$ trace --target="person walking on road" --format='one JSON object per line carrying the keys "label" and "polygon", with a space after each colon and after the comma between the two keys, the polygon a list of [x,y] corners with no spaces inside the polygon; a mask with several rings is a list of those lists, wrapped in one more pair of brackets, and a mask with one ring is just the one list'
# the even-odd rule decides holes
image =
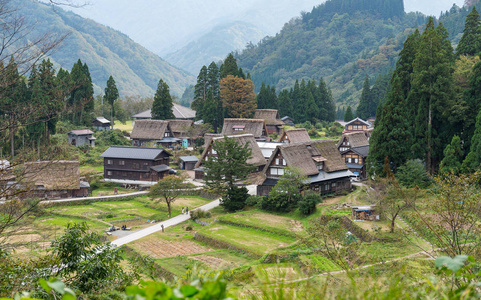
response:
{"label": "person walking on road", "polygon": [[186,207],[186,214],[188,215],[189,214],[188,211],[188,207]]}
{"label": "person walking on road", "polygon": [[161,226],[162,232],[164,232],[164,225],[162,223]]}
{"label": "person walking on road", "polygon": [[182,207],[182,215],[184,215],[184,207]]}

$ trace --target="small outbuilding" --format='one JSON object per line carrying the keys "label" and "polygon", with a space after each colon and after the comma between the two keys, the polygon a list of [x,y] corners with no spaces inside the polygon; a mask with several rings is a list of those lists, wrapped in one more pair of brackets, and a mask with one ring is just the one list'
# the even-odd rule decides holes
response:
{"label": "small outbuilding", "polygon": [[294,123],[294,119],[288,116],[283,116],[285,117],[281,118],[281,122],[282,121],[287,125],[292,126],[296,125]]}
{"label": "small outbuilding", "polygon": [[92,123],[94,129],[99,130],[110,130],[111,126],[111,122],[105,118],[103,117],[97,117]]}
{"label": "small outbuilding", "polygon": [[86,145],[92,147],[94,147],[96,138],[92,135],[95,133],[88,129],[83,129],[81,130],[73,130],[67,133],[68,137],[68,143],[73,145],[76,146],[81,146]]}
{"label": "small outbuilding", "polygon": [[180,168],[183,170],[192,170],[196,167],[195,166],[199,159],[195,156],[181,156],[179,157],[180,161]]}
{"label": "small outbuilding", "polygon": [[376,210],[376,209],[375,205],[367,205],[365,206],[353,206],[352,209],[352,215],[355,221],[379,221],[380,219],[379,213]]}

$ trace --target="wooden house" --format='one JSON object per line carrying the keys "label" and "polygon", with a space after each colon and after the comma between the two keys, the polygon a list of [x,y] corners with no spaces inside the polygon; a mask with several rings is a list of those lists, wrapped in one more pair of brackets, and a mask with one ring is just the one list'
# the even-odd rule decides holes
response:
{"label": "wooden house", "polygon": [[293,129],[289,129],[285,130],[284,131],[280,138],[279,142],[288,144],[293,143],[308,142],[311,140],[306,129],[304,128],[297,128]]}
{"label": "wooden house", "polygon": [[[230,136],[227,137],[235,139],[240,146],[248,145],[252,151],[252,157],[247,160],[246,163],[251,164],[257,167],[256,173],[262,171],[266,164],[266,160],[263,155],[261,150],[252,134],[243,134]],[[195,166],[195,179],[202,179],[204,174],[203,162],[209,159],[213,156],[216,156],[216,153],[212,145],[219,141],[223,141],[225,137],[214,137],[207,146],[204,150],[199,160]]]}
{"label": "wooden house", "polygon": [[267,135],[274,134],[280,135],[282,132],[284,123],[280,118],[278,111],[279,110],[271,109],[256,109],[255,112],[254,119],[263,119],[265,122],[267,130]]}
{"label": "wooden house", "polygon": [[92,135],[95,133],[88,129],[83,129],[81,130],[73,130],[67,133],[68,137],[68,143],[73,145],[76,146],[81,146],[86,145],[92,147],[94,147],[96,138]]}
{"label": "wooden house", "polygon": [[267,129],[264,119],[253,119],[231,118],[225,118],[222,133],[223,136],[229,136],[239,134],[252,134],[256,140],[265,140],[267,136]]}
{"label": "wooden house", "polygon": [[192,170],[196,167],[195,166],[199,160],[196,156],[181,156],[179,157],[180,163],[180,169],[183,170]]}
{"label": "wooden house", "polygon": [[281,122],[282,121],[286,124],[290,126],[294,126],[295,125],[294,123],[294,119],[288,116],[283,116],[285,117],[281,118]]}
{"label": "wooden house", "polygon": [[102,131],[103,130],[110,130],[111,126],[111,122],[105,118],[103,117],[97,117],[94,121],[93,119],[92,125],[94,128],[94,129]]}
{"label": "wooden house", "polygon": [[356,132],[346,133],[342,136],[337,145],[339,152],[343,152],[351,148],[356,147],[367,146],[369,145],[369,141],[364,131],[360,131],[362,132]]}
{"label": "wooden house", "polygon": [[177,138],[182,140],[182,144],[185,148],[186,147],[190,145],[190,139],[187,135],[187,133],[192,126],[194,121],[190,120],[175,119],[171,119],[169,120],[165,120],[169,122],[169,126],[174,138]]}
{"label": "wooden house", "polygon": [[350,178],[354,176],[348,169],[336,147],[335,141],[329,140],[317,140],[308,142],[300,143],[286,144],[278,146],[272,154],[263,171],[265,178],[264,182],[257,187],[257,195],[262,196],[268,195],[279,179],[284,174],[287,167],[297,168],[301,173],[307,177],[309,189],[316,191],[322,194],[334,193],[340,191],[351,189],[351,183]]}
{"label": "wooden house", "polygon": [[133,146],[144,146],[146,143],[153,142],[158,144],[162,144],[162,141],[169,146],[169,142],[173,144],[175,138],[174,137],[168,121],[160,120],[140,120],[135,123],[131,136]]}
{"label": "wooden house", "polygon": [[371,127],[371,124],[366,121],[363,120],[358,117],[348,122],[344,125],[345,129],[343,133],[364,131]]}
{"label": "wooden house", "polygon": [[369,151],[369,145],[364,145],[366,146],[352,147],[347,150],[341,152],[341,157],[342,156],[347,166],[351,172],[362,180],[367,179],[366,164],[366,159],[368,155]]}
{"label": "wooden house", "polygon": [[90,187],[88,182],[80,180],[79,161],[38,161],[25,163],[25,169],[19,184],[26,188],[20,188],[26,192],[21,195],[21,198],[26,197],[33,197],[45,199],[51,199],[79,197],[84,197],[88,196]]}
{"label": "wooden house", "polygon": [[100,156],[104,158],[104,179],[107,181],[130,184],[154,184],[172,171],[169,166],[171,154],[165,150],[160,148],[125,147],[110,147]]}

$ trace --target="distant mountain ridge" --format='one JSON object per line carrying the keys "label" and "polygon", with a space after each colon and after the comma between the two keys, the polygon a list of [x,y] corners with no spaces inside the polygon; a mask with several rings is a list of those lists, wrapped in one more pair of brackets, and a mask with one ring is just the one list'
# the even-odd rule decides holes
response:
{"label": "distant mountain ridge", "polygon": [[172,93],[180,96],[187,86],[195,82],[195,77],[171,65],[153,53],[133,41],[126,35],[115,30],[57,7],[50,6],[33,0],[17,0],[13,3],[20,15],[24,16],[27,21],[35,25],[35,35],[47,32],[70,32],[70,34],[62,44],[51,56],[55,64],[69,70],[79,58],[88,65],[95,88],[97,94],[104,90],[108,76],[113,75],[120,93],[123,96],[132,95],[153,96],[157,87],[157,83],[161,78],[169,84]]}

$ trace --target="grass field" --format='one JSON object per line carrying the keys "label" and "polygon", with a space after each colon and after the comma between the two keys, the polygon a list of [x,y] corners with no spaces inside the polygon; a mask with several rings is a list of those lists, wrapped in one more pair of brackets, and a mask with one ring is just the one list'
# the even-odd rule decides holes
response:
{"label": "grass field", "polygon": [[114,125],[114,129],[118,129],[123,131],[127,131],[129,132],[133,130],[132,120],[126,121],[126,123],[124,124],[117,120],[115,120]]}

